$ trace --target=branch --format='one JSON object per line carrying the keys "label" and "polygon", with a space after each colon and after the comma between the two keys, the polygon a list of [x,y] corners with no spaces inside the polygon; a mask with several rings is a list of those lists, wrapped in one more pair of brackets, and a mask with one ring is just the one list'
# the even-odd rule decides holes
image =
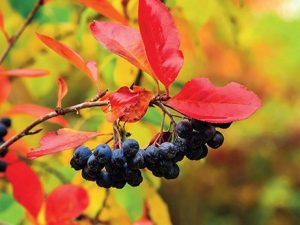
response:
{"label": "branch", "polygon": [[12,48],[21,35],[27,27],[31,22],[33,19],[33,18],[39,9],[44,3],[44,0],[38,0],[36,4],[33,8],[32,10],[27,17],[24,23],[20,28],[11,38],[8,45],[4,50],[0,57],[0,64],[2,64],[5,59]]}
{"label": "branch", "polygon": [[109,189],[106,189],[105,196],[101,207],[96,214],[94,218],[95,221],[98,221],[100,216],[101,216],[102,213],[105,208],[106,208],[110,192]]}
{"label": "branch", "polygon": [[107,101],[102,101],[94,102],[88,101],[90,102],[84,102],[79,104],[64,108],[60,108],[53,111],[41,117],[34,121],[25,128],[20,132],[9,139],[0,146],[0,154],[8,147],[23,137],[27,135],[30,135],[38,131],[31,132],[32,129],[38,125],[50,119],[58,116],[67,114],[73,112],[77,112],[82,109],[95,107],[104,106],[108,105],[110,103]]}

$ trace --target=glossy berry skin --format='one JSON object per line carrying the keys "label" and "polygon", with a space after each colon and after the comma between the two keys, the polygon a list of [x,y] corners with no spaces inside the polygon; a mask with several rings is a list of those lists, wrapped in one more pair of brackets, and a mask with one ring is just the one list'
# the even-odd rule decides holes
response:
{"label": "glossy berry skin", "polygon": [[130,158],[135,156],[139,150],[139,145],[137,141],[133,139],[128,139],[124,141],[122,147],[125,157]]}
{"label": "glossy berry skin", "polygon": [[188,121],[182,121],[180,122],[176,125],[176,129],[175,130],[178,136],[182,138],[186,138],[190,136],[192,134],[193,130],[192,124]]}
{"label": "glossy berry skin", "polygon": [[173,142],[175,143],[173,143],[176,149],[176,155],[172,160],[175,162],[181,161],[184,157],[185,153],[188,149],[188,143],[187,139],[179,138],[178,138]]}
{"label": "glossy berry skin", "polygon": [[3,138],[7,133],[7,128],[4,124],[0,123],[0,138]]}
{"label": "glossy berry skin", "polygon": [[103,172],[99,173],[96,179],[96,182],[99,187],[108,188],[112,187],[113,181],[110,176],[106,171],[101,171]]}
{"label": "glossy berry skin", "polygon": [[134,157],[127,160],[127,164],[129,168],[136,169],[140,169],[145,167],[145,163],[143,154],[142,151],[144,150],[139,150]]}
{"label": "glossy berry skin", "polygon": [[97,176],[97,173],[89,169],[90,168],[86,166],[86,168],[85,166],[82,170],[82,177],[86,180],[91,181],[95,181]]}
{"label": "glossy berry skin", "polygon": [[165,173],[164,172],[164,177],[167,179],[174,179],[178,177],[180,172],[180,170],[177,164],[175,163],[173,163],[171,168]]}
{"label": "glossy berry skin", "polygon": [[205,141],[208,141],[212,139],[216,132],[215,128],[214,126],[210,124],[206,124],[201,130],[198,130],[198,131],[202,137]]}
{"label": "glossy berry skin", "polygon": [[136,170],[138,171],[133,178],[127,180],[127,182],[130,186],[135,187],[139,186],[142,182],[143,180],[143,178],[141,174],[140,170]]}
{"label": "glossy berry skin", "polygon": [[8,129],[11,125],[11,119],[6,117],[4,119],[3,117],[0,121],[0,123],[4,124]]}
{"label": "glossy berry skin", "polygon": [[218,148],[223,144],[224,140],[224,136],[218,131],[217,131],[214,136],[211,140],[207,142],[207,145],[212,148],[216,149]]}
{"label": "glossy berry skin", "polygon": [[159,147],[159,154],[162,160],[163,159],[171,159],[175,157],[177,152],[175,147],[173,143],[169,142],[166,142],[162,143]]}
{"label": "glossy berry skin", "polygon": [[195,131],[194,131],[191,136],[188,140],[188,150],[198,149],[200,147],[204,144],[204,141],[202,136],[199,132]]}
{"label": "glossy berry skin", "polygon": [[168,173],[169,170],[171,170],[174,163],[173,161],[169,160],[163,160],[159,162],[158,167],[159,167],[159,171],[164,175],[167,173]]}
{"label": "glossy berry skin", "polygon": [[96,159],[99,163],[104,164],[108,163],[111,159],[112,153],[111,148],[106,144],[102,144],[98,145],[94,150],[93,153]]}
{"label": "glossy berry skin", "polygon": [[3,172],[5,172],[7,167],[7,165],[6,161],[0,160],[0,173]]}
{"label": "glossy berry skin", "polygon": [[228,123],[213,123],[212,125],[219,128],[224,129],[226,129],[230,127],[232,123],[232,122]]}
{"label": "glossy berry skin", "polygon": [[111,161],[112,164],[117,167],[121,168],[125,165],[126,161],[126,159],[124,155],[122,150],[120,149],[115,149],[112,154]]}
{"label": "glossy berry skin", "polygon": [[91,155],[88,160],[87,162],[87,166],[89,170],[95,172],[93,173],[98,173],[104,168],[104,164],[100,164],[97,160],[94,155]]}
{"label": "glossy berry skin", "polygon": [[207,149],[206,145],[201,146],[200,148],[186,152],[186,157],[191,160],[199,160],[206,157],[208,153],[208,147]]}
{"label": "glossy berry skin", "polygon": [[73,158],[72,158],[70,163],[72,167],[76,170],[82,169],[86,164],[89,158],[92,154],[92,153],[89,148],[84,146],[80,146],[74,151]]}
{"label": "glossy berry skin", "polygon": [[152,145],[151,145],[147,147],[145,151],[145,155],[144,156],[146,163],[152,164],[156,163],[159,159],[159,150],[156,146]]}

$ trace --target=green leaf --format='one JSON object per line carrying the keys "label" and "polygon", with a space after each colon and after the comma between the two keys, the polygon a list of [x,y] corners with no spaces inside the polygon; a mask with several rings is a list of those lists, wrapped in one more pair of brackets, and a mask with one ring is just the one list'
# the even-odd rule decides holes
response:
{"label": "green leaf", "polygon": [[0,224],[6,224],[15,225],[20,224],[25,215],[25,212],[21,205],[14,200],[12,196],[5,194],[0,194]]}

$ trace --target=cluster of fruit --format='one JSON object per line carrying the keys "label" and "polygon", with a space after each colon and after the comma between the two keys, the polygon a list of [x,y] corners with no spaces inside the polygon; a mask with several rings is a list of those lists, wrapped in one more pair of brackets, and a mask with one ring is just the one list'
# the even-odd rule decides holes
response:
{"label": "cluster of fruit", "polygon": [[228,128],[231,124],[213,124],[195,120],[180,121],[176,126],[175,133],[177,138],[172,142],[162,142],[159,146],[153,145],[148,146],[145,150],[140,149],[138,142],[133,139],[127,139],[122,144],[122,148],[113,150],[106,144],[99,144],[92,152],[88,147],[82,146],[76,149],[70,163],[75,170],[82,170],[82,177],[87,180],[96,182],[98,186],[106,188],[114,187],[119,189],[124,187],[126,183],[134,187],[139,185],[143,180],[140,169],[148,169],[152,172],[154,176],[161,177],[168,179],[174,179],[178,177],[180,170],[177,164],[180,161],[186,156],[189,160],[199,160],[207,156],[208,150],[206,144],[210,147],[215,149],[219,147],[223,144],[224,138],[222,134],[215,127],[224,128]]}
{"label": "cluster of fruit", "polygon": [[[7,130],[11,125],[11,119],[9,118],[3,118],[1,119],[0,120],[0,147],[4,142],[4,138],[7,134],[8,131]],[[0,159],[0,172],[5,172],[6,170],[7,165],[6,161]],[[7,154],[8,150],[7,147],[5,150],[0,153],[0,158],[2,158]]]}

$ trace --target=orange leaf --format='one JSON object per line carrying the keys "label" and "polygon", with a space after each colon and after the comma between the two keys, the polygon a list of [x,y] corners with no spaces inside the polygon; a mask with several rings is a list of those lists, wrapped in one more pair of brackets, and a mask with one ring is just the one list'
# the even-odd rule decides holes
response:
{"label": "orange leaf", "polygon": [[128,23],[127,19],[116,10],[110,3],[105,0],[78,0],[80,3],[95,10],[99,13],[107,17],[115,20],[120,22],[124,24],[126,24]]}
{"label": "orange leaf", "polygon": [[4,17],[2,11],[0,11],[0,31],[2,31],[7,41],[9,41],[9,37],[8,33],[7,33],[5,28]]}
{"label": "orange leaf", "polygon": [[4,100],[5,102],[10,93],[11,89],[11,85],[7,77],[3,76],[0,76],[0,103],[4,102]]}
{"label": "orange leaf", "polygon": [[36,149],[33,150],[27,154],[27,157],[31,159],[45,155],[51,154],[65,150],[77,147],[89,140],[100,135],[99,133],[93,132],[86,132],[78,131],[66,128],[62,129],[61,129],[56,132],[51,132],[46,134],[40,141],[40,147]]}
{"label": "orange leaf", "polygon": [[0,76],[8,76],[25,77],[38,77],[47,75],[50,72],[46,70],[34,69],[14,69],[12,70],[0,70]]}
{"label": "orange leaf", "polygon": [[56,106],[59,107],[61,107],[61,104],[62,100],[67,93],[68,92],[68,88],[66,83],[64,79],[63,78],[59,78],[58,81],[58,87],[59,85],[58,89],[57,104]]}
{"label": "orange leaf", "polygon": [[128,122],[135,122],[139,120],[143,117],[147,110],[150,102],[153,95],[152,92],[146,90],[138,86],[134,86],[132,90],[127,87],[122,87],[115,92],[114,92],[105,97],[108,98],[110,102],[110,107],[105,109],[104,111],[107,112],[107,117],[108,121],[112,122],[118,119]]}
{"label": "orange leaf", "polygon": [[[7,115],[18,114],[25,114],[30,115],[36,117],[41,117],[53,111],[52,109],[42,106],[31,104],[18,104],[20,105],[15,105],[6,113]],[[68,122],[65,118],[61,116],[57,116],[48,120],[49,122],[56,123],[64,127],[66,127],[68,126]]]}
{"label": "orange leaf", "polygon": [[97,84],[98,76],[98,72],[96,67],[95,66],[96,63],[94,61],[93,64],[94,66],[91,67],[91,62],[85,62],[83,58],[76,52],[70,48],[63,44],[48,36],[40,34],[37,33],[38,38],[46,45],[58,54],[69,61],[72,64],[82,71],[84,73],[88,75],[89,77],[93,82],[93,83]]}

